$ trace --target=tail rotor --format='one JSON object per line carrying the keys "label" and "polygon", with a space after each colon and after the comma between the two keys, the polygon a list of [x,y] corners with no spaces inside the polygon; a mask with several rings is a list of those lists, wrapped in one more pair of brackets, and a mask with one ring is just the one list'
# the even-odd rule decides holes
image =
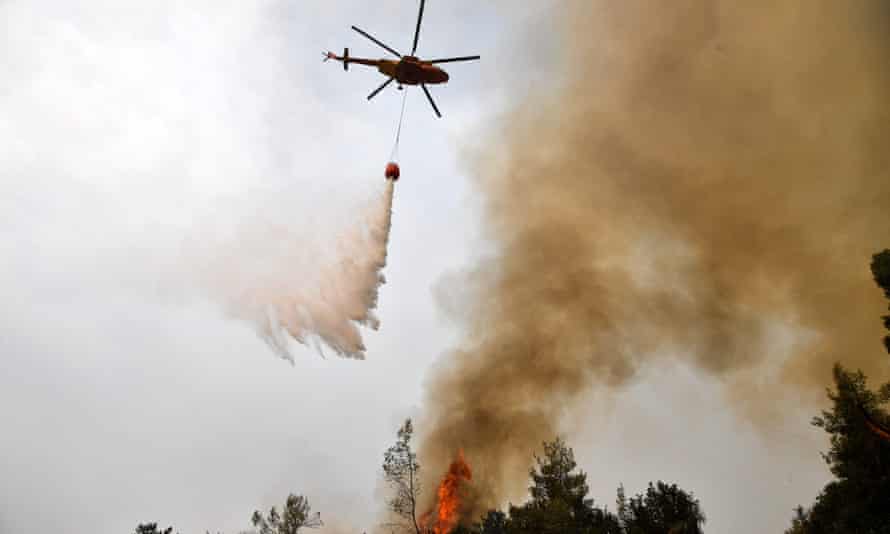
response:
{"label": "tail rotor", "polygon": [[350,61],[349,54],[349,48],[344,48],[343,56],[339,57],[331,51],[323,52],[323,62],[327,62],[327,61],[332,59],[342,61],[344,70],[348,70],[348,66]]}

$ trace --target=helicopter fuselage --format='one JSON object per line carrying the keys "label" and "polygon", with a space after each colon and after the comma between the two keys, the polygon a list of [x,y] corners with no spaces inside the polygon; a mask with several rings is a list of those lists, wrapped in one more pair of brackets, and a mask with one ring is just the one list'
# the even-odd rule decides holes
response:
{"label": "helicopter fuselage", "polygon": [[397,82],[404,85],[437,84],[446,83],[449,79],[449,75],[444,70],[432,64],[424,62],[415,57],[410,56],[406,56],[397,61],[383,59],[379,61],[378,70],[384,75],[395,78]]}
{"label": "helicopter fuselage", "polygon": [[424,84],[428,85],[446,83],[449,79],[448,73],[442,69],[428,62],[423,61],[416,57],[410,56],[405,56],[399,60],[380,59],[374,60],[329,54],[329,58],[352,64],[359,64],[371,66],[376,66],[379,71],[386,76],[393,78],[401,85],[417,85]]}

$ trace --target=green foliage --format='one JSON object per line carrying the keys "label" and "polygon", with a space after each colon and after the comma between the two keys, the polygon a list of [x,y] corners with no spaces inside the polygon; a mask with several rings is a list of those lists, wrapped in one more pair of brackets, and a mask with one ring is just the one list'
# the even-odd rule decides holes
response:
{"label": "green foliage", "polygon": [[535,457],[535,466],[530,471],[529,501],[520,506],[510,506],[508,515],[496,510],[489,511],[474,527],[457,529],[451,534],[700,534],[704,518],[696,499],[676,486],[663,483],[651,484],[645,493],[626,499],[623,486],[618,488],[618,515],[597,507],[588,498],[587,474],[577,469],[573,452],[561,438],[544,444],[544,457]]}
{"label": "green foliage", "polygon": [[586,481],[586,474],[582,471],[573,473],[577,466],[572,449],[568,447],[560,437],[554,441],[543,444],[544,450],[544,458],[535,455],[536,468],[532,468],[529,473],[533,483],[529,490],[533,504],[541,506],[551,502],[561,501],[567,503],[574,509],[580,509],[593,503],[585,497],[589,491]]}
{"label": "green foliage", "polygon": [[529,473],[532,483],[529,489],[531,500],[523,505],[510,507],[510,518],[507,530],[507,534],[592,534],[617,532],[617,520],[614,515],[593,506],[593,501],[587,498],[588,491],[587,476],[583,471],[577,471],[573,452],[560,437],[552,442],[544,443],[544,457],[535,456],[536,466],[531,469]]}
{"label": "green foliage", "polygon": [[890,445],[867,427],[862,410],[868,411],[872,418],[886,426],[890,417],[879,405],[890,401],[890,382],[874,392],[867,387],[866,378],[861,371],[851,372],[836,364],[834,368],[835,391],[827,391],[833,407],[813,419],[813,424],[825,430],[830,436],[830,449],[823,455],[836,479],[827,484],[809,510],[796,509],[791,528],[785,534],[829,534],[852,533],[890,534]]}
{"label": "green foliage", "polygon": [[[890,248],[872,256],[871,270],[875,281],[884,292],[886,297],[890,300]],[[890,313],[882,317],[885,328],[890,332]],[[883,339],[886,350],[890,353],[890,334]],[[887,309],[890,310],[890,304]]]}
{"label": "green foliage", "polygon": [[316,528],[323,525],[319,514],[311,515],[311,508],[307,498],[301,495],[289,494],[285,506],[280,515],[273,505],[265,518],[259,511],[255,511],[252,516],[251,521],[260,534],[296,534],[303,528]]}
{"label": "green foliage", "polygon": [[385,479],[393,492],[387,503],[389,510],[395,514],[403,523],[399,526],[404,529],[413,530],[418,534],[421,532],[417,519],[417,503],[421,489],[419,481],[419,473],[420,467],[410,443],[413,432],[413,427],[411,419],[407,419],[398,431],[396,443],[385,452],[383,467]]}
{"label": "green foliage", "polygon": [[691,493],[687,493],[675,484],[669,485],[659,480],[655,485],[650,482],[645,493],[626,499],[624,493],[623,486],[618,489],[618,503],[619,517],[624,534],[701,534],[705,518],[698,502]]}

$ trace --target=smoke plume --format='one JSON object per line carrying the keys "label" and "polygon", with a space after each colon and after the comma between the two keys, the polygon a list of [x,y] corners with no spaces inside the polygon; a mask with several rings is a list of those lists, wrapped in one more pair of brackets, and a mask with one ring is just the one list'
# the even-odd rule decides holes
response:
{"label": "smoke plume", "polygon": [[[553,93],[523,101],[479,154],[474,180],[483,199],[485,232],[499,248],[494,257],[444,291],[462,296],[457,306],[467,336],[443,361],[429,383],[421,455],[430,488],[459,448],[473,467],[477,501],[470,513],[522,496],[530,453],[559,431],[561,416],[592,388],[620,388],[658,358],[677,358],[720,380],[738,413],[765,427],[779,420],[790,398],[811,401],[821,395],[834,361],[862,369],[877,380],[890,375],[881,343],[882,296],[867,271],[870,255],[890,244],[890,11],[886,2],[682,0],[668,3],[591,1],[565,3],[562,78]],[[791,331],[793,343],[779,343]]]}
{"label": "smoke plume", "polygon": [[288,340],[314,346],[320,353],[324,344],[341,357],[364,359],[365,348],[359,326],[378,329],[379,321],[375,314],[379,287],[386,281],[381,272],[386,262],[394,188],[393,182],[387,181],[384,190],[357,210],[359,217],[350,221],[338,240],[329,240],[330,233],[323,228],[303,226],[297,229],[291,222],[270,217],[253,217],[224,237],[203,243],[191,242],[192,256],[199,258],[201,282],[215,298],[223,301],[231,316],[254,323],[260,337],[283,358],[293,362]]}

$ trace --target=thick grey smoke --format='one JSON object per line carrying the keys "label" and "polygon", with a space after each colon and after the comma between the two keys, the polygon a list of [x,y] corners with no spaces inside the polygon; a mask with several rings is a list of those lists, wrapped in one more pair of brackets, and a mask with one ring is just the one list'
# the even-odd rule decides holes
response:
{"label": "thick grey smoke", "polygon": [[473,467],[477,494],[467,513],[522,496],[530,452],[559,431],[561,419],[590,388],[621,388],[656,358],[677,358],[720,380],[738,413],[766,428],[781,421],[782,412],[820,397],[834,361],[861,368],[876,379],[888,377],[888,362],[880,344],[882,301],[867,271],[870,254],[890,244],[890,10],[885,2],[685,0],[665,3],[604,1],[566,2],[562,74],[553,93],[531,98],[505,117],[501,133],[484,144],[476,171],[487,233],[498,245],[496,256],[445,292],[464,296],[454,305],[466,330],[465,341],[445,358],[429,385],[421,455],[431,487],[460,447]]}
{"label": "thick grey smoke", "polygon": [[324,345],[341,357],[363,359],[366,351],[359,326],[378,329],[379,321],[375,314],[379,288],[385,281],[382,271],[386,264],[394,190],[393,182],[387,181],[384,189],[356,210],[335,241],[329,242],[332,230],[310,226],[296,226],[278,213],[263,211],[247,218],[228,231],[211,239],[206,234],[191,240],[186,248],[189,264],[196,266],[199,283],[216,299],[223,303],[231,316],[252,322],[262,338],[283,358],[294,361],[289,346],[291,340],[314,347],[322,354]]}

